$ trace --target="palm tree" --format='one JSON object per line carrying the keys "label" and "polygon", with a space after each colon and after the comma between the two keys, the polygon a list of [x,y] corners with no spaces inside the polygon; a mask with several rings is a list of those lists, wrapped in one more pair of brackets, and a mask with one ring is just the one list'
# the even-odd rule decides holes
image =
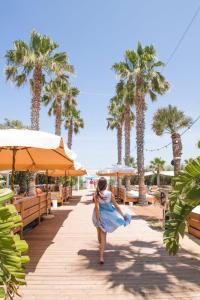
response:
{"label": "palm tree", "polygon": [[5,117],[4,121],[5,122],[0,124],[0,129],[26,129],[24,128],[28,129],[28,126],[24,125],[20,120],[10,120],[6,118]]}
{"label": "palm tree", "polygon": [[[125,165],[129,166],[130,155],[131,135],[131,129],[134,125],[135,116],[134,115],[131,109],[134,103],[134,87],[133,83],[129,80],[125,83],[124,81],[120,80],[116,87],[116,91],[119,96],[123,99],[124,107],[124,126],[125,146]],[[130,188],[130,178],[126,176],[125,181],[126,189],[129,190]]]}
{"label": "palm tree", "polygon": [[163,169],[164,170],[165,161],[160,158],[156,157],[155,159],[150,162],[150,168],[155,174],[156,172],[157,180],[157,185],[159,188],[160,184],[160,173]]}
{"label": "palm tree", "polygon": [[73,72],[73,67],[68,64],[68,60],[67,56],[65,52],[57,53],[54,54],[54,50],[58,48],[58,46],[52,39],[45,35],[42,35],[35,31],[32,31],[29,45],[22,40],[16,40],[14,43],[14,49],[7,51],[6,56],[7,61],[6,74],[6,79],[14,82],[18,88],[23,85],[29,80],[30,85],[32,93],[31,116],[31,128],[35,130],[39,130],[39,118],[41,97],[42,87],[45,81],[45,75],[51,72],[61,73],[65,71],[68,72]]}
{"label": "palm tree", "polygon": [[129,166],[136,169],[137,168],[137,164],[134,157],[130,157],[129,160],[128,166]]}
{"label": "palm tree", "polygon": [[60,136],[61,135],[62,115],[62,103],[64,99],[68,93],[69,89],[68,77],[64,76],[58,76],[53,80],[51,80],[46,86],[45,84],[44,93],[42,98],[42,102],[46,105],[45,106],[49,105],[51,102],[51,106],[48,112],[49,115],[52,115],[52,112],[55,116],[55,134]]}
{"label": "palm tree", "polygon": [[118,159],[117,163],[120,164],[122,164],[122,135],[124,120],[124,106],[121,99],[117,96],[115,96],[110,100],[110,104],[108,107],[108,112],[109,114],[107,118],[107,129],[111,129],[112,130],[116,129],[117,131],[117,145]]}
{"label": "palm tree", "polygon": [[145,118],[145,113],[147,106],[145,99],[148,94],[153,102],[157,99],[157,95],[162,95],[169,89],[169,84],[161,73],[157,71],[157,67],[160,67],[164,65],[162,62],[157,60],[156,55],[156,50],[152,45],[143,47],[139,42],[136,50],[126,50],[124,60],[120,62],[113,65],[113,68],[123,81],[128,84],[132,84],[133,94],[133,102],[136,107],[136,133],[137,155],[137,162],[139,182],[139,197],[141,202],[145,202],[145,194],[144,171],[144,140]]}
{"label": "palm tree", "polygon": [[180,130],[187,127],[190,127],[192,123],[192,119],[189,117],[185,116],[184,112],[178,110],[178,108],[174,106],[169,105],[168,107],[158,109],[156,113],[154,114],[152,126],[153,130],[156,134],[156,135],[161,136],[165,133],[170,134],[171,136],[172,141],[173,159],[172,163],[174,166],[174,172],[176,176],[181,169],[181,163],[182,147],[181,136],[179,133]]}
{"label": "palm tree", "polygon": [[84,122],[80,115],[80,110],[75,109],[77,108],[73,108],[65,114],[65,127],[68,131],[68,148],[70,149],[72,148],[73,134],[77,135],[80,131],[80,129],[84,128]]}
{"label": "palm tree", "polygon": [[79,92],[80,91],[76,88],[74,87],[70,87],[67,96],[65,99],[63,113],[65,127],[68,131],[68,148],[70,149],[72,148],[73,134],[78,134],[81,128],[84,128],[84,121],[81,117],[80,114],[80,110],[77,109],[77,102],[76,97],[78,96]]}

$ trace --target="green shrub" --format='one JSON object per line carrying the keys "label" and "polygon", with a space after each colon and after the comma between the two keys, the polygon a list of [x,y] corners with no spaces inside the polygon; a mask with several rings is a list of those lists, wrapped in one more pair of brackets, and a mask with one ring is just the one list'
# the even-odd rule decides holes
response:
{"label": "green shrub", "polygon": [[23,265],[29,261],[29,257],[22,254],[28,250],[28,246],[25,241],[20,239],[19,235],[14,234],[13,230],[21,226],[21,216],[18,215],[15,206],[10,204],[10,205],[0,207],[0,299],[12,299],[16,293],[18,296],[18,289],[20,285],[26,284],[25,279],[25,274],[24,270]]}

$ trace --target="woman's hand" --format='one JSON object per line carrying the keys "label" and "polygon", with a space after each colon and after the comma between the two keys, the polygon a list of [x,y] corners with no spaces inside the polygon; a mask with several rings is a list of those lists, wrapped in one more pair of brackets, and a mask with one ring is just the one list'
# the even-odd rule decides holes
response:
{"label": "woman's hand", "polygon": [[129,220],[128,219],[128,216],[126,215],[123,216],[125,221]]}

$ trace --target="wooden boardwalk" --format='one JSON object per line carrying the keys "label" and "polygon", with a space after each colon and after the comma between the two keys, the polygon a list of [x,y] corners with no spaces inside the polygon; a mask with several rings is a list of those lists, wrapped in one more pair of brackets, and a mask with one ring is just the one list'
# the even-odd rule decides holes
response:
{"label": "wooden boardwalk", "polygon": [[80,203],[74,202],[55,211],[55,218],[51,220],[46,220],[29,233],[25,234],[25,238],[29,244],[30,249],[29,253],[31,260],[27,269],[27,286],[20,289],[21,297],[15,299],[30,300],[103,300],[156,299],[173,299],[177,300],[200,299],[200,260],[185,251],[181,251],[176,257],[169,257],[162,245],[162,233],[150,228],[147,223],[136,216],[129,227],[118,229],[115,233],[108,235],[108,243],[104,265],[98,265],[98,245],[96,241],[96,231],[91,222],[92,209],[91,198],[85,195]]}

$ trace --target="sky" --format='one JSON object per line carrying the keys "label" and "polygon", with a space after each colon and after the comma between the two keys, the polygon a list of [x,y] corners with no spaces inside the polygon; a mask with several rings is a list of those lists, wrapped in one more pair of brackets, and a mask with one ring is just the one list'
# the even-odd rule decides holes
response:
{"label": "sky", "polygon": [[[117,162],[117,155],[116,132],[106,130],[107,107],[110,99],[114,94],[117,79],[110,66],[123,59],[123,55],[126,49],[135,49],[139,40],[144,45],[153,44],[157,51],[157,57],[165,63],[173,51],[200,3],[200,0],[170,0],[166,1],[154,0],[65,0],[50,1],[46,0],[22,0],[16,1],[8,0],[0,2],[0,26],[1,30],[0,43],[0,123],[4,122],[4,118],[21,120],[25,124],[30,125],[30,111],[31,97],[29,87],[17,88],[10,82],[6,82],[4,73],[6,62],[4,57],[7,50],[12,49],[13,43],[17,38],[29,42],[30,32],[34,29],[43,34],[48,35],[59,44],[59,51],[66,51],[70,59],[70,63],[74,65],[76,72],[71,79],[72,85],[77,86],[80,90],[78,101],[81,112],[85,122],[85,129],[75,136],[73,142],[73,149],[77,154],[77,158],[87,169],[99,169]],[[145,149],[158,148],[170,142],[170,136],[157,137],[151,129],[151,125],[154,112],[159,108],[171,104],[176,106],[194,119],[200,114],[199,96],[200,92],[200,13],[199,13],[186,35],[179,48],[168,65],[162,69],[162,73],[170,83],[170,90],[163,96],[158,98],[157,102],[151,103],[147,98],[148,108],[146,113],[145,144]],[[199,155],[199,151],[195,145],[200,138],[200,120],[183,137],[183,159]],[[170,165],[173,150],[169,147],[161,151],[149,152],[145,150],[145,166],[155,157],[161,157]],[[47,108],[41,107],[40,130],[54,133],[54,117],[48,117]],[[131,156],[136,157],[135,127],[131,134]],[[62,128],[62,135],[66,141],[67,132]]]}

